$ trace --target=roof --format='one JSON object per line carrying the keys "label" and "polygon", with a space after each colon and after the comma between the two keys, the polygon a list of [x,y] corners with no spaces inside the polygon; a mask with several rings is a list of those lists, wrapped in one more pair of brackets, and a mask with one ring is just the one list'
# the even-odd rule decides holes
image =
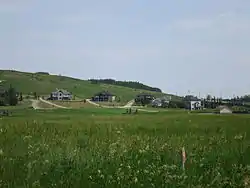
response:
{"label": "roof", "polygon": [[186,95],[184,98],[185,101],[200,101],[202,100],[198,99],[198,97],[190,95]]}
{"label": "roof", "polygon": [[111,93],[107,91],[102,91],[97,93],[96,92],[95,96],[101,96],[99,95],[106,96],[116,96]]}
{"label": "roof", "polygon": [[70,92],[64,89],[57,89],[57,91],[53,92],[51,93],[53,94],[57,94],[55,93],[62,92],[64,94],[72,94]]}

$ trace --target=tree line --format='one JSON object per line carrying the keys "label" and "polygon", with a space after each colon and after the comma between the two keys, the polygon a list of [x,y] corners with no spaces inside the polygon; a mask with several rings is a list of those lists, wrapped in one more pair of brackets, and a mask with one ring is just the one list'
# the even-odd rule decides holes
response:
{"label": "tree line", "polygon": [[147,85],[143,84],[139,82],[133,81],[117,81],[113,79],[89,79],[89,81],[93,84],[101,84],[99,83],[106,84],[121,86],[135,89],[140,89],[149,91],[158,92],[162,92],[161,89],[155,87],[151,87]]}
{"label": "tree line", "polygon": [[[215,97],[216,96],[212,97],[211,95],[207,95],[207,97],[203,99],[199,99],[198,97],[191,95],[186,95],[186,96],[181,98],[181,100],[171,100],[166,103],[160,107],[169,108],[190,108],[190,101],[201,101],[201,105],[202,107],[210,109],[214,109],[218,107],[219,106],[225,105],[231,107],[243,107],[250,108],[250,96],[235,97],[231,99],[226,99]],[[152,100],[141,99],[136,101],[136,103],[140,105],[147,105],[151,104]]]}

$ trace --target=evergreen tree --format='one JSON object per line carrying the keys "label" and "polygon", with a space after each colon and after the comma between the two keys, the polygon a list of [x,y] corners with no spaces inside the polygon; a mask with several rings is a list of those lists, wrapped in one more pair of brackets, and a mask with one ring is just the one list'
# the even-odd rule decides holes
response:
{"label": "evergreen tree", "polygon": [[35,92],[33,92],[34,98],[37,99],[37,93]]}
{"label": "evergreen tree", "polygon": [[18,101],[17,94],[14,88],[10,85],[10,87],[8,91],[8,101],[9,105],[13,106],[17,105]]}

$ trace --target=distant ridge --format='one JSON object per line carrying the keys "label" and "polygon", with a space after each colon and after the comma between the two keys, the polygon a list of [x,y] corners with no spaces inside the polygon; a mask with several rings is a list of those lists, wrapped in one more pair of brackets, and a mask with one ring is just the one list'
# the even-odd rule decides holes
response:
{"label": "distant ridge", "polygon": [[141,89],[149,91],[158,92],[162,92],[161,89],[154,87],[149,86],[136,81],[117,81],[113,79],[90,79],[88,80],[92,82],[90,83],[96,84],[100,83],[114,85],[122,86],[135,89]]}

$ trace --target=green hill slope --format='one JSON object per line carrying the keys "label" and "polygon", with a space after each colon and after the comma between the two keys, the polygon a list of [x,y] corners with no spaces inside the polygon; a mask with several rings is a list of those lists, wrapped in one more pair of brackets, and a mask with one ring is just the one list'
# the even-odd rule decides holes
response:
{"label": "green hill slope", "polygon": [[152,92],[119,86],[104,84],[94,84],[89,81],[83,80],[62,76],[52,75],[40,73],[29,73],[16,71],[4,70],[0,70],[0,80],[4,80],[0,83],[5,87],[7,87],[11,84],[19,91],[25,94],[32,93],[30,92],[35,92],[39,95],[48,95],[57,88],[65,89],[71,92],[75,95],[80,98],[90,98],[96,93],[103,90],[107,90],[112,93],[116,95],[120,98],[122,102],[126,102],[134,98],[138,93],[143,92],[151,93],[157,97],[160,96],[167,95],[167,94],[156,92]]}

